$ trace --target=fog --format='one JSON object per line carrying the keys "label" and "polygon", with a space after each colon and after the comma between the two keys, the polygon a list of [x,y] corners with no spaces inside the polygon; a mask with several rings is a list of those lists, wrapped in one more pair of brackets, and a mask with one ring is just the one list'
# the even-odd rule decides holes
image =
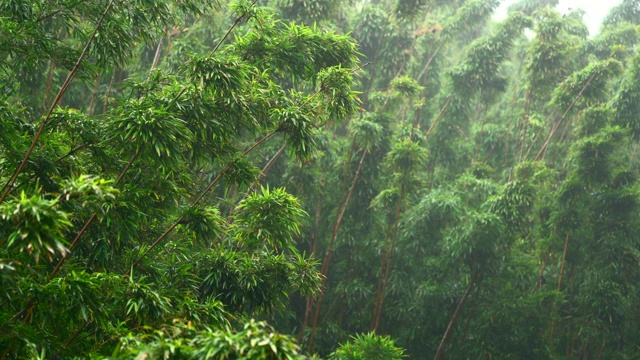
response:
{"label": "fog", "polygon": [[[556,8],[556,9],[562,13],[566,13],[574,9],[581,9],[585,11],[585,15],[584,20],[589,29],[590,35],[593,36],[598,32],[602,21],[611,8],[621,3],[623,0],[561,0]],[[502,19],[506,16],[508,7],[512,4],[517,2],[517,0],[505,0],[497,10],[495,16],[496,19]]]}

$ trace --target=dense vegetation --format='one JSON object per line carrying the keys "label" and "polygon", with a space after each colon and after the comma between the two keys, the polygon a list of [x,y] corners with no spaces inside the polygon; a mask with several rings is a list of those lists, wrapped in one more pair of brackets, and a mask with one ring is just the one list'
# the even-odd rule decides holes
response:
{"label": "dense vegetation", "polygon": [[580,9],[563,15],[553,9],[558,0],[519,0],[500,23],[491,19],[499,0],[239,0],[7,0],[0,4],[0,360],[33,358],[200,359],[400,359],[405,357],[445,359],[630,359],[640,357],[640,72],[640,0],[625,0],[609,12],[598,33],[589,35]]}

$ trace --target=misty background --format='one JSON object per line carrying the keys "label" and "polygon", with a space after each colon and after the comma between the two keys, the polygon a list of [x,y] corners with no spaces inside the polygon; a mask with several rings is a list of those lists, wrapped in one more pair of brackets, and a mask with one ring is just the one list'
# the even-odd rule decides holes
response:
{"label": "misty background", "polygon": [[[608,1],[604,0],[587,1],[581,0],[561,0],[555,9],[564,14],[574,9],[581,9],[585,11],[584,20],[589,29],[590,35],[591,37],[598,33],[602,21],[612,7],[618,5],[623,1],[619,0],[612,0]],[[495,14],[495,18],[498,20],[504,19],[507,15],[508,7],[517,2],[517,0],[508,0],[501,3]]]}

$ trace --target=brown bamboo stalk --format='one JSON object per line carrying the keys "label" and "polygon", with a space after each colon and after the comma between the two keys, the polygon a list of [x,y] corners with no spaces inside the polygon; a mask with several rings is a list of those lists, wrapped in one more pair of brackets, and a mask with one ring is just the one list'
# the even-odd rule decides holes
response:
{"label": "brown bamboo stalk", "polygon": [[[256,187],[260,182],[268,173],[270,169],[281,156],[286,148],[286,145],[283,145],[262,169],[260,174],[256,180],[251,184],[249,188],[242,197],[237,203],[238,204],[244,200],[253,192]],[[230,207],[227,216],[226,225],[227,227],[233,223],[233,214],[237,206]],[[237,187],[234,187],[234,190],[228,198],[235,198],[237,194]],[[217,237],[216,243],[220,243],[225,235],[221,234]]]}
{"label": "brown bamboo stalk", "polygon": [[240,201],[244,200],[251,192],[255,190],[260,181],[265,178],[272,167],[283,154],[286,148],[286,145],[283,145],[276,153],[267,163],[263,168],[258,177],[258,179],[251,184],[248,191],[245,194]]}
{"label": "brown bamboo stalk", "polygon": [[388,222],[386,231],[385,232],[385,242],[382,249],[380,259],[380,268],[378,274],[378,278],[376,290],[376,293],[373,304],[373,312],[371,322],[371,329],[374,329],[377,316],[378,308],[378,304],[380,300],[380,290],[382,287],[383,277],[382,275],[384,271],[385,261],[387,257],[387,251],[389,244],[389,240],[391,236],[391,231],[392,223]]}
{"label": "brown bamboo stalk", "polygon": [[43,106],[43,110],[44,112],[47,108],[48,100],[50,91],[51,91],[53,79],[54,72],[56,65],[51,59],[50,63],[49,70],[45,87],[42,106]]}
{"label": "brown bamboo stalk", "polygon": [[163,32],[163,35],[160,36],[157,47],[155,52],[153,61],[151,66],[150,73],[158,66],[160,60],[162,49],[164,37],[164,33],[166,32],[166,26]]}
{"label": "brown bamboo stalk", "polygon": [[[525,107],[525,111],[521,120],[521,124],[523,124],[522,133],[521,139],[520,150],[518,161],[522,163],[525,147],[526,149],[526,136],[528,131],[529,125],[530,110],[532,98],[532,93],[529,87],[526,94]],[[516,147],[517,149],[517,144]]]}
{"label": "brown bamboo stalk", "polygon": [[[561,262],[561,266],[559,271],[559,275],[557,289],[559,292],[561,289],[562,283],[565,264],[569,241],[569,234],[567,234],[566,237]],[[553,341],[555,325],[556,322],[555,317],[552,321],[549,334],[550,341]]]}
{"label": "brown bamboo stalk", "polygon": [[373,84],[373,80],[376,75],[378,67],[378,57],[381,47],[383,40],[386,35],[389,22],[386,22],[384,27],[379,41],[377,45],[376,50],[373,57],[373,68],[370,76],[368,80],[367,85],[364,90],[362,98],[363,99],[362,106],[365,107],[368,101],[368,96],[371,90]]}
{"label": "brown bamboo stalk", "polygon": [[545,265],[545,263],[544,259],[541,258],[539,272],[538,282],[537,286],[540,291],[542,289],[543,277],[543,273]]}
{"label": "brown bamboo stalk", "polygon": [[566,236],[563,253],[562,257],[560,270],[559,275],[557,290],[560,291],[562,286],[563,274],[566,258],[568,248],[569,240],[569,234],[566,235]]}
{"label": "brown bamboo stalk", "polygon": [[308,296],[306,300],[305,313],[304,320],[298,335],[297,342],[301,343],[302,340],[306,329],[308,327],[308,323],[312,312],[313,312],[313,307],[314,303],[313,298],[312,296]]}
{"label": "brown bamboo stalk", "polygon": [[602,355],[603,351],[605,347],[606,341],[603,340],[603,341],[597,356],[597,359],[600,359]]}
{"label": "brown bamboo stalk", "polygon": [[100,76],[98,73],[95,78],[94,83],[94,87],[93,87],[91,99],[88,111],[88,116],[92,116],[94,111],[95,104],[97,96],[98,89],[100,84]]}
{"label": "brown bamboo stalk", "polygon": [[[563,131],[560,136],[559,141],[560,142],[564,141],[565,137],[572,122],[573,118],[572,116],[571,118],[569,118],[566,124],[563,129]],[[577,116],[581,116],[579,112]]]}
{"label": "brown bamboo stalk", "polygon": [[349,172],[349,168],[352,160],[356,144],[356,140],[355,135],[351,143],[345,164],[343,169],[343,173],[341,185],[340,195],[338,198],[338,209],[342,209],[342,204],[345,198],[347,188]]}
{"label": "brown bamboo stalk", "polygon": [[453,96],[449,96],[446,101],[444,105],[441,109],[438,115],[434,121],[433,121],[425,135],[425,139],[428,139],[435,127],[438,122],[442,117],[443,116],[451,101],[452,97]]}
{"label": "brown bamboo stalk", "polygon": [[480,303],[480,301],[477,301],[477,297],[475,298],[471,298],[467,306],[469,309],[469,314],[466,318],[465,324],[463,325],[463,329],[461,333],[461,339],[457,343],[464,343],[468,338],[471,326],[471,323],[474,317],[477,312],[478,306]]}
{"label": "brown bamboo stalk", "polygon": [[[343,200],[345,196],[348,180],[349,169],[349,165],[351,162],[356,143],[355,136],[352,140],[343,172],[340,196],[338,198],[338,209],[341,209],[343,205]],[[312,295],[307,296],[307,303],[303,325],[300,331],[299,338],[301,338],[308,325],[314,304]],[[315,253],[315,247],[316,243],[315,240],[312,249],[312,253]]]}
{"label": "brown bamboo stalk", "polygon": [[417,78],[418,81],[426,74],[428,78],[428,72],[430,68],[430,66],[435,57],[438,53],[442,47],[444,43],[440,43],[438,47],[430,57],[427,62],[425,66]]}
{"label": "brown bamboo stalk", "polygon": [[[381,288],[379,290],[379,301],[374,324],[372,331],[377,332],[382,314],[382,313],[386,290],[390,274],[390,270],[392,263],[392,258],[397,238],[397,231],[402,207],[404,191],[404,183],[402,183],[398,202],[395,217],[391,244],[387,252],[387,258],[385,264],[384,275]],[[380,276],[382,276],[381,272]]]}
{"label": "brown bamboo stalk", "polygon": [[499,139],[494,143],[489,151],[484,158],[485,163],[487,161],[489,157],[495,149],[497,145],[501,140],[507,136],[516,125],[517,124],[512,124],[512,126],[503,132]]}
{"label": "brown bamboo stalk", "polygon": [[449,323],[444,335],[442,339],[435,355],[434,360],[440,360],[444,354],[447,344],[453,332],[453,329],[472,290],[477,280],[479,273],[477,269],[471,279],[464,294],[459,303]]}
{"label": "brown bamboo stalk", "polygon": [[316,207],[315,224],[314,222],[315,228],[315,230],[311,240],[310,249],[311,254],[315,254],[316,250],[319,231],[319,226],[321,218],[322,202],[323,198],[323,194],[320,192],[318,196]]}
{"label": "brown bamboo stalk", "polygon": [[[542,126],[539,131],[535,134],[530,145],[527,148],[527,150],[522,159],[523,160],[528,158],[535,144],[537,139],[541,136],[544,129]],[[545,119],[544,123],[547,123],[551,117],[555,116],[555,112],[553,112]]]}
{"label": "brown bamboo stalk", "polygon": [[541,159],[549,144],[557,129],[561,123],[566,117],[570,110],[574,107],[578,100],[589,85],[598,73],[594,72],[587,82],[582,88],[578,94],[574,99],[570,105],[558,121],[550,133],[541,149],[539,151],[535,158],[536,161]]}
{"label": "brown bamboo stalk", "polygon": [[[354,176],[350,189],[343,205],[337,216],[333,229],[330,241],[322,266],[321,272],[322,278],[321,285],[321,289],[324,288],[328,274],[333,248],[344,214],[352,196],[354,190],[361,171],[362,166],[369,151],[365,150],[362,155]],[[308,345],[308,351],[311,351],[318,323],[319,315],[324,293],[320,291],[315,309],[311,333]]]}
{"label": "brown bamboo stalk", "polygon": [[631,154],[629,158],[629,164],[628,169],[631,170],[635,161],[638,151],[638,143],[634,143],[633,150],[632,148]]}
{"label": "brown bamboo stalk", "polygon": [[[321,192],[319,192],[317,201],[316,205],[315,224],[314,231],[311,236],[309,240],[310,252],[313,255],[315,255],[317,244],[318,237],[319,227],[321,216],[322,204],[323,196]],[[313,296],[308,296],[306,300],[305,309],[304,320],[298,335],[297,342],[300,344],[304,335],[304,332],[308,325],[309,319],[313,309]]]}
{"label": "brown bamboo stalk", "polygon": [[[57,164],[61,162],[63,160],[81,150],[87,146],[84,144],[76,147],[72,149],[64,155],[55,160],[54,163]],[[14,186],[10,192],[8,193],[10,194],[14,192],[22,187],[28,183],[36,177],[36,173],[29,176],[29,177],[19,184]],[[4,246],[4,242],[0,242],[0,246]]]}
{"label": "brown bamboo stalk", "polygon": [[110,98],[112,88],[115,81],[117,70],[118,69],[114,69],[114,70],[105,94],[105,99],[103,105],[103,113],[106,113],[108,107],[109,101],[109,96]]}

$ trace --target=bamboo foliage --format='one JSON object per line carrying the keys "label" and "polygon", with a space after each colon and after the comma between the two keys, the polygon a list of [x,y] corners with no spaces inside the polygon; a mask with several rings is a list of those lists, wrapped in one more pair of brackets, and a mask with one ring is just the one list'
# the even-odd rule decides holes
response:
{"label": "bamboo foliage", "polygon": [[373,359],[377,358],[570,359],[637,358],[639,249],[638,134],[638,1],[626,0],[613,7],[597,33],[589,34],[584,10],[557,9],[558,1],[514,1],[503,21],[492,17],[500,2],[481,0],[345,1],[296,0],[182,1],[11,1],[0,5],[0,358],[132,358]]}

